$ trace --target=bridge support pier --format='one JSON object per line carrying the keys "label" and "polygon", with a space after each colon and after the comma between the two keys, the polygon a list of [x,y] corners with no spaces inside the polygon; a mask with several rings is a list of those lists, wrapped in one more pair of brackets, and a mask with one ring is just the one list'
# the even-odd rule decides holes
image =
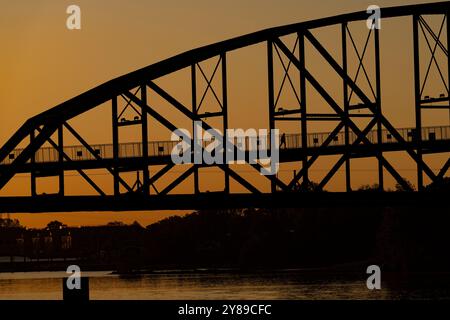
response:
{"label": "bridge support pier", "polygon": [[[142,104],[141,109],[141,123],[142,145],[142,149],[143,165],[142,169],[143,173],[143,179],[142,192],[147,195],[151,194],[150,193],[150,187],[149,183],[150,175],[148,164],[148,159],[149,155],[148,148],[148,116],[144,106]],[[141,99],[144,104],[147,105],[147,88],[145,84],[140,86],[141,94]]]}
{"label": "bridge support pier", "polygon": [[[270,141],[272,138],[272,130],[275,129],[275,120],[274,89],[274,75],[273,52],[273,41],[269,40],[267,42],[267,59],[268,71],[267,69],[268,75],[268,95],[269,119]],[[271,192],[273,193],[277,192],[276,185],[275,181],[271,180]]]}
{"label": "bridge support pier", "polygon": [[301,69],[300,72],[300,83],[301,123],[301,137],[302,143],[301,143],[304,154],[302,162],[302,168],[304,171],[302,185],[302,190],[308,190],[309,183],[309,179],[308,148],[308,140],[307,121],[308,117],[307,110],[306,78],[305,72],[302,70],[305,70],[305,37],[303,32],[298,33],[299,45],[299,60]]}
{"label": "bridge support pier", "polygon": [[[228,100],[227,95],[228,97],[227,84],[227,66],[226,53],[221,53],[222,75],[222,105],[223,127],[223,134],[224,140],[223,144],[225,148],[227,144],[228,116]],[[224,192],[229,195],[230,192],[230,179],[229,172],[227,169],[224,173]],[[228,167],[228,164],[226,160],[226,152],[224,152],[224,157],[223,161],[224,165]]]}
{"label": "bridge support pier", "polygon": [[416,147],[416,151],[419,161],[417,161],[417,187],[419,191],[423,191],[423,169],[421,163],[423,159],[422,155],[421,142],[422,138],[421,131],[421,125],[422,121],[421,112],[421,87],[420,64],[420,59],[419,36],[419,15],[413,15],[413,40],[414,70],[415,112],[415,119],[416,125],[415,132],[411,133],[413,141],[415,142]]}
{"label": "bridge support pier", "polygon": [[[36,158],[35,153],[32,153],[30,160],[32,167],[30,174],[30,179],[31,196],[33,197],[37,196],[37,192],[36,175],[34,168],[34,166],[36,163]],[[30,145],[34,143],[35,137],[35,130],[33,129],[30,134]]]}
{"label": "bridge support pier", "polygon": [[380,54],[379,33],[379,29],[375,28],[374,30],[375,36],[374,34],[375,40],[374,39],[375,49],[375,62],[376,84],[376,102],[377,134],[377,138],[378,146],[377,144],[378,162],[378,171],[379,191],[384,191],[384,171],[382,159],[383,157],[382,142],[383,144],[382,125],[382,114],[381,91],[381,77]]}
{"label": "bridge support pier", "polygon": [[[342,63],[345,74],[348,74],[348,69],[347,46],[347,24],[346,22],[341,25],[342,47]],[[347,156],[345,160],[345,175],[346,191],[349,192],[351,191],[351,157]],[[349,107],[348,86],[347,79],[343,77],[343,90],[344,110],[345,116],[348,121],[349,118]],[[349,156],[351,154],[350,149],[350,129],[347,121],[344,126],[344,138],[345,142],[346,152]]]}
{"label": "bridge support pier", "polygon": [[119,156],[119,143],[118,120],[118,105],[117,96],[114,96],[111,101],[112,103],[112,133],[113,155],[113,162],[114,164],[113,169],[114,173],[113,180],[113,188],[115,197],[120,195],[119,180],[119,170],[118,166]]}
{"label": "bridge support pier", "polygon": [[[417,169],[417,183],[419,191],[424,189],[424,171],[433,182],[439,179],[443,176],[442,170],[446,171],[446,165],[442,168],[440,173],[436,176],[423,161],[423,140],[430,140],[431,137],[424,136],[423,127],[423,111],[435,109],[449,109],[449,123],[450,121],[450,66],[448,54],[450,37],[449,32],[450,28],[449,15],[449,11],[434,16],[442,16],[442,21],[438,32],[434,31],[422,14],[414,14],[413,17],[414,83],[415,109],[415,118],[416,126],[414,132],[411,132],[411,138],[415,146]],[[439,97],[431,97],[425,90],[430,79],[430,71],[433,61],[436,66],[443,86],[447,92],[446,93],[440,93]],[[428,68],[424,75],[421,74],[421,62],[424,62],[421,56],[421,34],[424,38],[431,55],[427,62]],[[441,50],[448,60],[443,63],[447,63],[448,73],[448,78],[444,79],[443,74],[439,65],[443,61],[438,61],[437,56],[437,50]],[[446,48],[440,39],[444,29],[445,22],[447,31],[447,46]],[[433,87],[440,86],[433,82]],[[446,105],[442,105],[445,101]]]}
{"label": "bridge support pier", "polygon": [[[198,117],[197,100],[197,87],[196,64],[191,65],[191,71],[192,93],[192,112],[194,117],[196,118]],[[195,162],[195,155],[196,154],[192,153],[192,157],[193,157],[192,161],[194,168],[193,174],[194,178],[194,194],[200,194],[199,179],[199,169]],[[194,144],[197,140],[197,129],[195,125],[195,119],[192,119],[193,140]]]}
{"label": "bridge support pier", "polygon": [[65,188],[64,187],[65,183],[64,174],[64,167],[63,169],[64,161],[63,150],[64,146],[63,133],[63,125],[60,125],[57,130],[58,134],[58,149],[59,147],[58,154],[58,160],[60,168],[59,169],[59,176],[58,174],[59,182],[59,194],[60,196],[64,196],[65,192]]}

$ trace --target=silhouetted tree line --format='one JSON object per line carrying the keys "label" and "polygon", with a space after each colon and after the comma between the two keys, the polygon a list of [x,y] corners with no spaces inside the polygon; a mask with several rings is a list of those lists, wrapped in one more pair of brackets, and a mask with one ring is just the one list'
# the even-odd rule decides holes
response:
{"label": "silhouetted tree line", "polygon": [[147,227],[146,248],[151,252],[149,264],[166,263],[172,265],[206,267],[277,267],[314,267],[367,259],[374,250],[375,240],[374,236],[379,217],[376,210],[369,209],[363,213],[353,209],[295,209],[277,210],[255,209],[212,211],[201,211],[182,217],[172,217]]}
{"label": "silhouetted tree line", "polygon": [[[128,226],[120,222],[112,222],[105,226],[70,228],[57,221],[50,222],[45,229],[25,229],[17,222],[0,222],[0,254],[23,255],[37,259],[75,258],[88,264],[112,268],[125,272],[141,269],[170,268],[213,268],[224,267],[253,269],[258,268],[330,267],[338,265],[368,263],[383,265],[386,269],[412,271],[423,270],[450,270],[450,257],[447,253],[450,243],[450,215],[447,209],[424,210],[412,207],[373,208],[368,203],[367,207],[287,209],[202,210],[183,216],[170,217],[144,228],[136,222]],[[450,179],[445,179],[441,184],[428,186],[426,190],[447,192]],[[377,186],[363,187],[361,191],[377,190]]]}

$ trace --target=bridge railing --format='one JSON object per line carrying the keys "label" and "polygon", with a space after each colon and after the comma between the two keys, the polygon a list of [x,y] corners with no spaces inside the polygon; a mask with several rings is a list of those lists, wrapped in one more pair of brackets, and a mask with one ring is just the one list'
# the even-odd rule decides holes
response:
{"label": "bridge railing", "polygon": [[[437,126],[433,127],[426,127],[422,128],[422,141],[450,140],[450,126]],[[312,148],[321,146],[329,136],[331,133],[312,133],[308,135],[307,143],[309,148]],[[288,134],[285,139],[286,143],[280,147],[282,148],[291,149],[301,148],[302,147],[300,134]],[[403,128],[397,130],[404,140],[408,142],[414,142],[416,135],[416,130],[413,128]],[[333,140],[329,144],[329,146],[341,146],[345,145],[345,132],[339,132]],[[397,143],[397,139],[387,130],[382,130],[382,143]],[[370,142],[375,144],[378,142],[377,131],[373,130],[368,133],[366,137]],[[349,140],[350,144],[354,143],[357,139],[357,135],[352,130],[349,134]]]}
{"label": "bridge railing", "polygon": [[[450,126],[422,127],[422,141],[450,140]],[[178,143],[178,141],[157,141],[148,143],[149,157],[169,156],[174,148]],[[74,161],[81,161],[96,160],[96,158],[88,149],[83,146],[68,146],[63,149],[66,155]],[[119,158],[131,158],[142,157],[142,143],[136,142],[134,143],[123,143],[119,144]],[[58,162],[59,158],[58,151],[52,147],[42,147],[35,153],[35,163],[53,163]],[[297,149],[302,147],[300,134],[286,134],[284,138],[280,137],[280,149]],[[112,144],[96,144],[91,146],[95,153],[103,159],[113,159],[113,148]],[[307,143],[309,148],[319,147],[329,137],[330,133],[312,133],[308,135]],[[406,142],[413,142],[415,138],[416,133],[414,128],[396,129]],[[329,146],[341,146],[345,145],[345,132],[339,132],[333,140],[329,144]],[[387,144],[390,143],[397,143],[397,140],[386,130],[382,130],[382,142]],[[11,164],[14,160],[22,151],[22,149],[16,149],[0,164],[7,165]],[[377,144],[377,131],[373,130],[368,133],[366,137],[372,143]],[[245,139],[245,150],[250,150],[252,145],[256,146],[258,142]],[[349,138],[350,143],[354,143],[357,139],[357,135],[350,131]],[[202,144],[205,148],[210,142],[203,141]],[[236,145],[241,149],[244,147],[236,141]],[[265,143],[259,144],[265,147]]]}

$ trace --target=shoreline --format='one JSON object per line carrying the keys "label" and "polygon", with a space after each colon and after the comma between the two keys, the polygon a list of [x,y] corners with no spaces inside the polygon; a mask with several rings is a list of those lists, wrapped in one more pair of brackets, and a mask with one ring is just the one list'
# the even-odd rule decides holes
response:
{"label": "shoreline", "polygon": [[68,259],[65,261],[34,261],[5,263],[7,262],[0,263],[0,273],[37,272],[53,272],[66,271],[69,265],[78,265],[82,271],[86,272],[97,271],[109,271],[115,275],[134,275],[157,274],[190,274],[213,273],[239,273],[243,274],[248,273],[287,272],[299,272],[324,274],[337,273],[364,273],[369,263],[365,261],[361,261],[331,266],[234,266],[230,265],[220,266],[199,266],[187,265],[183,266],[175,265],[167,265],[143,266],[135,268],[109,263],[104,264],[91,262],[82,261],[74,259]]}

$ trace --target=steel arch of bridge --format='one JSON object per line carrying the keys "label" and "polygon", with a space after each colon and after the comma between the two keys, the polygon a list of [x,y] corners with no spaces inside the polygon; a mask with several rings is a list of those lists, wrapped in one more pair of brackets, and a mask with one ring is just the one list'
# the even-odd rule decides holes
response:
{"label": "steel arch of bridge", "polygon": [[[436,108],[450,110],[450,65],[448,55],[449,31],[445,42],[441,39],[442,29],[450,30],[449,14],[450,2],[437,3],[386,8],[381,9],[381,18],[411,17],[413,26],[415,111],[416,125],[411,132],[412,141],[394,127],[382,113],[380,63],[380,29],[367,29],[368,34],[363,49],[359,50],[348,27],[349,23],[368,20],[369,15],[366,11],[347,14],[268,29],[189,51],[107,82],[34,117],[25,122],[0,150],[0,189],[4,188],[17,173],[30,172],[31,197],[0,198],[3,212],[71,211],[57,204],[48,205],[36,194],[36,179],[40,176],[59,176],[59,193],[54,200],[84,210],[127,210],[193,208],[200,206],[193,199],[200,199],[211,206],[236,206],[248,204],[270,206],[271,201],[293,205],[295,198],[288,196],[294,191],[309,190],[309,168],[332,144],[343,129],[345,143],[339,151],[340,158],[317,186],[322,190],[341,166],[345,165],[346,190],[351,192],[351,172],[350,161],[364,145],[364,156],[377,158],[379,187],[384,189],[384,170],[390,173],[398,183],[408,189],[408,184],[384,156],[383,131],[395,140],[398,148],[406,152],[417,164],[418,186],[420,191],[424,188],[423,176],[427,175],[432,182],[437,182],[445,177],[450,167],[450,157],[437,175],[423,159],[425,153],[450,152],[450,136],[436,144],[423,137],[422,114],[425,110]],[[264,42],[267,48],[268,102],[270,130],[283,121],[297,121],[301,126],[300,145],[294,158],[302,162],[302,167],[288,184],[273,176],[267,176],[271,184],[271,194],[265,194],[225,164],[217,166],[224,172],[223,194],[216,201],[208,200],[200,193],[198,171],[201,165],[194,165],[160,191],[153,185],[173,168],[174,164],[165,158],[165,167],[151,177],[149,170],[152,160],[149,153],[148,116],[172,131],[176,129],[175,125],[148,104],[147,89],[159,96],[191,121],[200,121],[205,129],[211,128],[205,120],[213,117],[221,119],[225,131],[228,127],[228,99],[227,56],[229,52]],[[71,126],[68,121],[107,102],[111,102],[112,130],[111,159],[106,159]],[[119,128],[134,125],[141,127],[140,153],[142,158],[127,169],[142,171],[142,181],[130,187],[119,174],[123,168],[120,157]],[[96,184],[83,169],[89,169],[65,152],[63,130],[70,132],[101,168],[108,170],[113,177],[113,194],[109,195]],[[305,43],[313,47],[341,79],[343,101],[336,101],[309,70],[305,56]],[[154,82],[159,78],[186,68],[191,69],[191,105],[185,105]],[[100,196],[74,199],[64,195],[64,171],[76,170]],[[296,109],[286,110],[276,108],[279,94],[275,89],[274,62],[280,60],[284,71],[282,83],[294,89],[298,105]],[[313,34],[312,30],[329,26],[340,26],[340,43],[343,61],[337,61]],[[308,123],[313,121],[335,121],[338,126],[317,146],[309,148]],[[438,98],[423,97],[423,88],[428,80],[430,65],[435,63],[447,91],[445,95]],[[57,168],[42,174],[35,156],[46,142],[57,150]],[[333,110],[332,114],[317,114],[309,111],[306,92],[307,84],[317,91]],[[171,190],[192,174],[194,178],[193,195],[177,195],[181,201],[175,205],[170,197]],[[371,80],[365,69],[364,59],[369,42],[373,42],[374,52],[375,77]],[[212,93],[221,110],[210,114],[202,111],[202,103],[207,92]],[[420,50],[421,32],[431,53],[426,74],[421,74],[420,63],[425,60]],[[139,116],[135,120],[123,123],[120,118],[123,111],[119,107],[119,101],[125,101],[125,108],[132,107]],[[364,111],[369,123],[363,130],[354,122],[354,110]],[[358,60],[357,75],[350,75],[348,68],[350,50],[355,50]],[[230,179],[233,179],[249,190],[250,195],[230,193]],[[442,19],[440,31],[433,30],[424,18],[427,14]],[[217,57],[217,61],[212,75],[206,75],[201,62]],[[440,49],[447,59],[447,78],[439,67],[436,54]],[[288,73],[292,66],[298,71],[301,86],[295,89]],[[358,77],[364,76],[370,85],[370,95],[358,85]],[[282,38],[289,35],[296,35],[294,50],[290,49]],[[142,199],[133,204],[121,205],[116,201],[131,197]],[[200,79],[207,82],[206,91],[199,93],[196,83]],[[213,79],[220,76],[220,93],[213,85]],[[357,96],[362,103],[351,105],[351,96]],[[382,196],[381,203],[392,196]],[[256,173],[260,165],[253,164]],[[18,145],[26,143],[18,152]],[[215,199],[216,195],[208,195],[209,199]],[[288,64],[283,63],[283,57],[288,60]],[[369,140],[369,133],[376,136]],[[81,200],[87,204],[80,207]],[[334,197],[335,203],[341,202]],[[56,134],[56,141],[51,137]]]}

